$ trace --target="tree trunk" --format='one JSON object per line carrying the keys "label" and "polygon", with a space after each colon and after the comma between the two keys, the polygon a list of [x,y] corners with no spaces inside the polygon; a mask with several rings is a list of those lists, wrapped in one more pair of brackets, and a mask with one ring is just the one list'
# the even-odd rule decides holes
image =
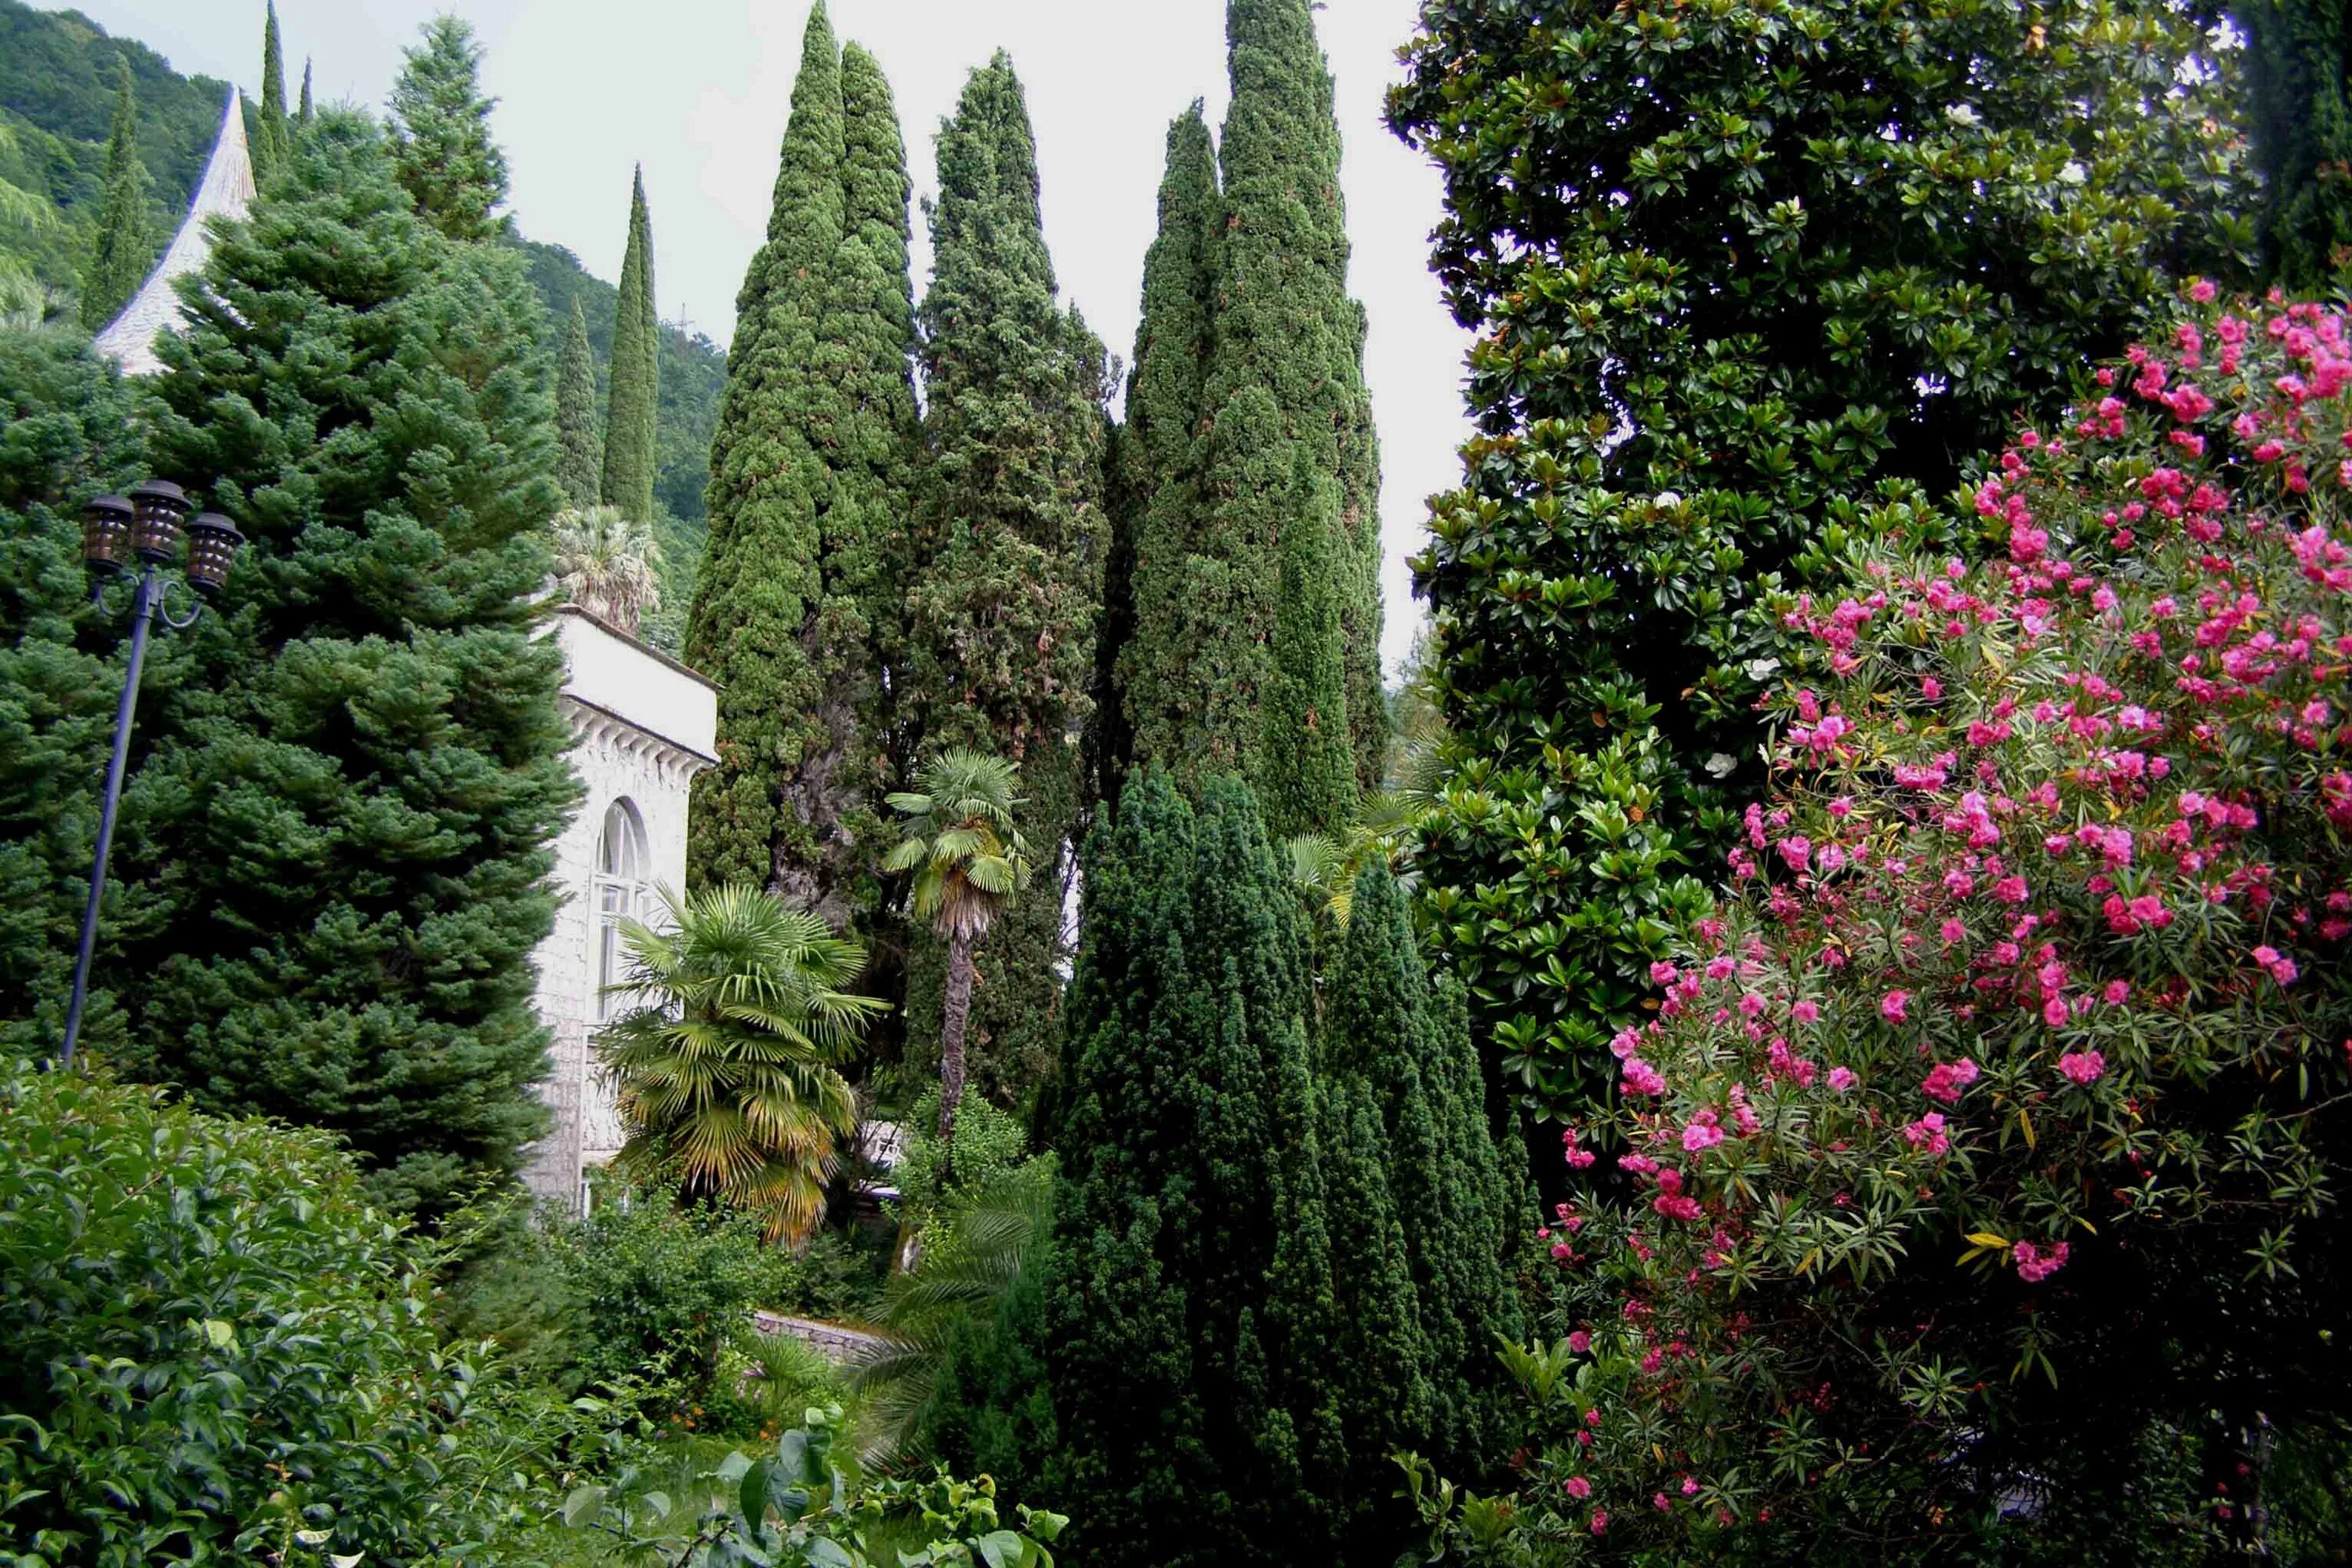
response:
{"label": "tree trunk", "polygon": [[973,942],[971,936],[960,932],[950,938],[942,1026],[940,1079],[942,1095],[939,1123],[939,1138],[942,1145],[951,1145],[955,1121],[965,1082],[965,1037],[973,982]]}

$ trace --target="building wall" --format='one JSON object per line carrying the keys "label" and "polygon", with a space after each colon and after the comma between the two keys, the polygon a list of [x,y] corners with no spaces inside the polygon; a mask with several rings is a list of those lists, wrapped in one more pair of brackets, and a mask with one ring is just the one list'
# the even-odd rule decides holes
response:
{"label": "building wall", "polygon": [[[532,1151],[523,1179],[536,1196],[567,1205],[577,1204],[585,1168],[609,1161],[623,1141],[610,1092],[598,1079],[589,1042],[597,1019],[597,873],[600,841],[613,803],[625,799],[635,805],[647,848],[646,885],[682,889],[685,874],[688,806],[691,779],[705,764],[715,724],[715,691],[708,682],[589,617],[567,610],[556,617],[552,632],[564,648],[568,673],[561,703],[576,738],[571,760],[586,793],[579,810],[556,844],[554,883],[562,895],[554,930],[534,956],[538,975],[536,1006],[551,1033],[551,1075],[540,1090],[554,1113],[555,1127]],[[646,917],[658,913],[648,896]]]}

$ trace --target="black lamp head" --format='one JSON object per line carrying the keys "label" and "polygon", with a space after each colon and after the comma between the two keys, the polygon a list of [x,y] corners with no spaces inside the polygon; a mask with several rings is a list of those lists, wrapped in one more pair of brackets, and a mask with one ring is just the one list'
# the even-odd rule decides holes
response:
{"label": "black lamp head", "polygon": [[95,572],[113,572],[126,569],[131,563],[131,539],[135,513],[133,503],[121,495],[102,495],[90,500],[82,506],[85,566]]}
{"label": "black lamp head", "polygon": [[183,489],[173,482],[149,479],[132,489],[129,497],[135,510],[130,542],[134,553],[143,560],[155,564],[167,564],[178,555],[182,540],[183,521],[192,506]]}
{"label": "black lamp head", "polygon": [[235,555],[245,538],[230,519],[216,512],[197,513],[187,524],[188,553],[184,573],[190,584],[208,598],[216,595],[226,584]]}

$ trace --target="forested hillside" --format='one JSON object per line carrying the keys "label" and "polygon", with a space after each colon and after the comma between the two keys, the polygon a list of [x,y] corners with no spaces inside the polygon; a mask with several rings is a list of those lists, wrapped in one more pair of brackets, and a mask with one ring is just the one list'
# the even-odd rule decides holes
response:
{"label": "forested hillside", "polygon": [[16,0],[0,0],[0,274],[13,273],[69,295],[87,252],[104,179],[106,144],[116,100],[119,60],[128,63],[139,108],[141,157],[150,175],[148,194],[158,253],[203,169],[216,129],[227,84],[208,77],[182,77],[163,58],[133,40],[114,38],[77,11],[38,12]]}

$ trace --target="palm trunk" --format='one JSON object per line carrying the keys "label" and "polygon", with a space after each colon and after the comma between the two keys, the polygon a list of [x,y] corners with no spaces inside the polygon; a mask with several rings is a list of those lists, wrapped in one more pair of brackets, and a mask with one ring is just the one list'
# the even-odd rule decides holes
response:
{"label": "palm trunk", "polygon": [[973,980],[973,941],[970,935],[958,931],[950,940],[942,1026],[940,1074],[941,1096],[938,1135],[942,1145],[951,1145],[956,1117],[965,1082],[965,1038]]}

